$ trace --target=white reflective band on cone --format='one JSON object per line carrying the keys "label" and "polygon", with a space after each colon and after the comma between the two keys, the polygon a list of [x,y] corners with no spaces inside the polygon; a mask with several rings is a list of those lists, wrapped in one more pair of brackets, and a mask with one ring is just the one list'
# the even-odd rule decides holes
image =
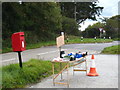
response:
{"label": "white reflective band on cone", "polygon": [[95,68],[95,61],[93,59],[91,62],[91,67],[94,68]]}

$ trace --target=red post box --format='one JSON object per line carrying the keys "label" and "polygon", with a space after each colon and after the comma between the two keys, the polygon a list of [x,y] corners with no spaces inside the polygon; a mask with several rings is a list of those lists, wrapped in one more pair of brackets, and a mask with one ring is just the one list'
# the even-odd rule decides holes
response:
{"label": "red post box", "polygon": [[12,36],[12,45],[13,51],[17,52],[18,51],[24,51],[26,48],[25,40],[24,36],[24,32],[16,32],[18,33],[13,33]]}

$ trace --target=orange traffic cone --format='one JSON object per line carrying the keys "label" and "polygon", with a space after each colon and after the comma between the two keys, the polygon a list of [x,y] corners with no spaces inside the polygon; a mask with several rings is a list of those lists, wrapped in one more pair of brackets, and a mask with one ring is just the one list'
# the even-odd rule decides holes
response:
{"label": "orange traffic cone", "polygon": [[94,56],[93,54],[91,58],[92,60],[90,70],[90,72],[86,75],[91,76],[98,76],[98,73],[96,71],[94,58]]}

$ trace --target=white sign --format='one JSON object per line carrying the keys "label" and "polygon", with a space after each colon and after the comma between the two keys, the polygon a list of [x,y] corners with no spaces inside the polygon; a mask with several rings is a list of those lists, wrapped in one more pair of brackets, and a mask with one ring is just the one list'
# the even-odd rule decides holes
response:
{"label": "white sign", "polygon": [[24,48],[24,41],[22,41],[22,48]]}
{"label": "white sign", "polygon": [[103,30],[103,34],[104,33],[107,31]]}
{"label": "white sign", "polygon": [[23,1],[19,0],[19,3],[22,4],[22,2]]}
{"label": "white sign", "polygon": [[61,35],[64,35],[64,32],[61,32]]}
{"label": "white sign", "polygon": [[64,45],[64,35],[60,36],[56,38],[57,47],[59,47],[63,45]]}
{"label": "white sign", "polygon": [[103,28],[99,28],[100,32],[104,29]]}

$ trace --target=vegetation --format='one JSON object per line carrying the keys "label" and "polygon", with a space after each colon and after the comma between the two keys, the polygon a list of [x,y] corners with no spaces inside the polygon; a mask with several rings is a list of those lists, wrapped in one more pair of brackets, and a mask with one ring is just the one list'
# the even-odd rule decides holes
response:
{"label": "vegetation", "polygon": [[[97,38],[96,40],[93,38],[83,38],[83,39],[82,41],[81,37],[75,36],[70,35],[70,36],[65,37],[65,44],[69,44],[78,43],[98,43],[111,42],[114,40],[110,39],[104,39],[106,40],[102,39]],[[31,49],[43,47],[48,46],[56,45],[56,41],[49,41],[45,42],[41,42],[33,44],[27,44],[26,49]],[[5,53],[13,51],[12,50],[11,46],[10,48],[3,48],[2,53]]]}
{"label": "vegetation", "polygon": [[[55,38],[62,28],[62,23],[61,25],[62,20],[62,16],[60,12],[60,6],[55,3],[50,2],[44,3],[46,2],[38,3],[29,3],[27,2],[22,4],[16,3],[10,2],[12,3],[3,3],[3,9],[2,7],[3,14],[2,12],[3,20],[3,24],[2,22],[3,29],[2,27],[3,31],[2,34],[3,38],[1,39],[3,39],[2,44],[3,42],[3,48],[10,47],[11,47],[11,36],[13,33],[22,31],[25,32],[25,37],[27,44],[35,44],[39,42],[44,42],[48,41],[55,40]],[[9,11],[8,9],[9,7]]]}
{"label": "vegetation", "polygon": [[[69,37],[68,42],[66,39],[66,44],[77,43],[99,43],[112,42],[114,40],[110,39],[102,39],[96,38],[98,39],[90,38],[83,38],[83,40],[80,36],[80,38],[73,36],[75,37],[70,38],[72,37]],[[72,39],[73,38],[75,39]]]}
{"label": "vegetation", "polygon": [[[95,37],[100,38],[100,33],[99,28],[104,26],[104,24],[99,22],[98,23],[91,25],[93,26],[89,25],[85,30],[85,31],[82,32],[83,36],[83,37],[90,38],[94,38]],[[101,37],[104,37],[106,35],[103,35],[103,32]]]}
{"label": "vegetation", "polygon": [[109,54],[120,54],[120,45],[115,45],[113,46],[104,48],[104,50],[100,53]]}
{"label": "vegetation", "polygon": [[[59,36],[60,32],[63,31],[65,32],[65,35],[80,35],[81,31],[80,33],[78,29],[79,25],[77,25],[81,22],[82,22],[87,19],[91,19],[95,20],[95,17],[101,14],[103,7],[97,6],[97,3],[93,2],[76,2],[76,4],[77,10],[76,8],[77,13],[76,20],[74,18],[74,9],[75,5],[74,2],[56,2],[58,3],[52,2],[24,2],[21,4],[20,4],[16,2],[3,2],[2,5],[2,43],[3,51],[5,50],[3,49],[11,50],[11,35],[16,32],[21,32],[19,31],[25,32],[25,36],[26,42],[28,46],[36,45],[38,43],[42,43],[51,41],[55,41],[57,36]],[[8,9],[9,7],[9,11]]]}
{"label": "vegetation", "polygon": [[80,36],[80,30],[79,32],[78,27],[79,27],[75,20],[70,18],[64,17],[63,16],[62,26],[62,30],[67,33],[64,34],[67,36],[69,35]]}
{"label": "vegetation", "polygon": [[[103,7],[97,6],[97,2],[62,2],[60,3],[62,14],[63,15],[70,18],[75,18],[75,12],[76,14],[76,20],[78,24],[79,22],[79,24],[87,19],[96,20],[97,20],[96,17],[100,15],[103,9]],[[76,13],[75,10],[75,5],[76,7]]]}
{"label": "vegetation", "polygon": [[120,32],[119,34],[120,29],[119,31],[120,27],[120,15],[117,15],[110,18],[111,19],[106,20],[106,25],[104,27],[106,31],[106,35],[107,37],[110,36],[113,38],[120,38]]}
{"label": "vegetation", "polygon": [[[27,44],[26,49],[31,49],[38,48],[42,47],[55,45],[57,43],[54,41],[49,41],[47,42],[41,42],[33,44]],[[3,48],[2,52],[0,53],[5,53],[13,51],[12,50],[11,46],[10,48]]]}
{"label": "vegetation", "polygon": [[[111,37],[112,39],[116,38],[120,38],[119,28],[120,24],[120,15],[115,15],[117,16],[114,16],[108,19],[109,18],[104,18],[102,23],[100,22],[97,23],[92,25],[91,27],[91,25],[87,27],[85,31],[83,31],[83,36],[89,38],[96,37],[94,36],[99,37],[100,37],[100,33],[99,28],[103,28],[103,30],[101,32],[101,37],[108,37],[106,38]],[[103,32],[104,31],[106,32]]]}
{"label": "vegetation", "polygon": [[[34,59],[29,60],[31,61],[25,62],[23,64],[23,68],[21,69],[18,64],[13,64],[6,66],[2,67],[2,87],[3,89],[8,88],[22,88],[27,86],[27,85],[39,82],[44,78],[49,76],[52,75],[52,63],[49,61],[45,61]],[[55,73],[56,73],[60,70],[59,63],[56,63],[55,66]],[[64,63],[63,65],[65,65]]]}

